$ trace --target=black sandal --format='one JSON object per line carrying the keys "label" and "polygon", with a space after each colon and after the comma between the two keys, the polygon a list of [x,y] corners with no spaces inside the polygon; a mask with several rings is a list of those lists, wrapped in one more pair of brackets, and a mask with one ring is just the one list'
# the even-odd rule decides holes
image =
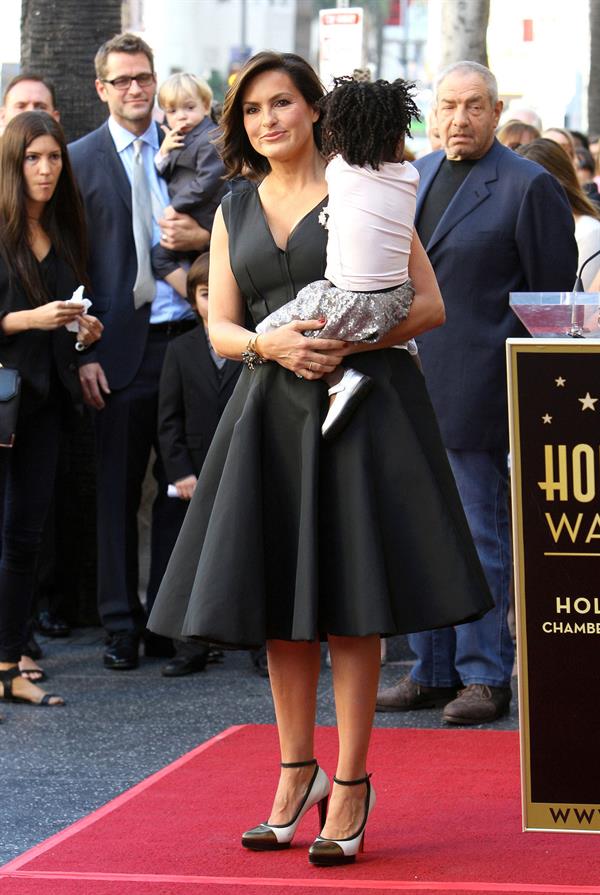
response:
{"label": "black sandal", "polygon": [[32,683],[37,684],[47,679],[47,676],[43,669],[39,668],[29,668],[21,669],[19,666],[20,675],[24,678]]}
{"label": "black sandal", "polygon": [[10,702],[23,703],[35,706],[43,706],[54,707],[66,705],[64,700],[58,703],[53,703],[49,701],[54,698],[63,699],[56,694],[44,694],[39,701],[36,701],[17,696],[13,694],[13,680],[22,675],[18,665],[10,669],[0,670],[0,682],[3,687],[3,693],[0,699]]}

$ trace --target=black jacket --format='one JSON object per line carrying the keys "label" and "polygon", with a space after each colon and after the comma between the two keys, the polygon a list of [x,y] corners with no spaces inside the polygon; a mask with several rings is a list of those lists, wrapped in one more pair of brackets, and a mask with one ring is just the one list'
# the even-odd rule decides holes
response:
{"label": "black jacket", "polygon": [[[76,403],[81,403],[82,399],[78,375],[77,354],[75,348],[76,334],[67,331],[65,327],[50,331],[34,329],[7,336],[0,326],[0,361],[3,366],[18,369],[22,382],[20,414],[32,412],[47,400],[53,376],[53,364],[61,382]],[[0,319],[12,312],[28,310],[32,307],[19,283],[11,279],[5,263],[0,253]],[[50,300],[67,300],[80,284],[69,266],[52,251],[42,264],[45,271],[51,263],[56,266],[52,276],[57,283]]]}
{"label": "black jacket", "polygon": [[170,482],[174,482],[192,474],[197,475],[200,471],[220,418],[238,379],[242,364],[227,360],[220,373],[212,360],[203,325],[199,324],[196,328],[172,341],[168,346],[161,374],[159,397],[158,431],[161,456]]}

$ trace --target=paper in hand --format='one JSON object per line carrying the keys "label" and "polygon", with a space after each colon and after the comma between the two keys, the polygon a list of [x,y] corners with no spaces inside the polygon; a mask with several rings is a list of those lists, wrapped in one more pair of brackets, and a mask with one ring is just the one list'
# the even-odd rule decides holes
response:
{"label": "paper in hand", "polygon": [[[65,302],[67,303],[71,302],[83,304],[82,314],[86,314],[91,306],[92,302],[88,299],[83,297],[84,286],[80,285],[73,293],[70,299]],[[77,333],[79,330],[79,325],[77,321],[72,322],[65,325],[65,326],[68,331]]]}

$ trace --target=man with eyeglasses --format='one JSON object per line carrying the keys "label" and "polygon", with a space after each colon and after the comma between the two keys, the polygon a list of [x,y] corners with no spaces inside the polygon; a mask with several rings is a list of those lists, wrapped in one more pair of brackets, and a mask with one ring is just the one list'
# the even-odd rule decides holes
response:
{"label": "man with eyeglasses", "polygon": [[[108,107],[109,118],[102,126],[69,146],[72,165],[85,201],[90,246],[88,271],[92,285],[94,312],[104,323],[103,340],[81,358],[80,377],[85,401],[95,409],[97,477],[98,563],[98,609],[108,636],[103,665],[117,671],[137,667],[139,646],[147,616],[138,596],[138,552],[137,517],[143,481],[152,447],[158,452],[153,471],[158,486],[152,510],[151,562],[147,604],[151,607],[169,557],[166,546],[172,542],[181,520],[175,501],[167,497],[167,482],[157,446],[157,407],[159,379],[168,340],[197,324],[189,305],[165,281],[153,279],[149,256],[151,246],[160,241],[164,247],[180,251],[199,251],[207,245],[211,235],[188,216],[176,213],[167,221],[162,214],[169,201],[164,181],[157,176],[152,162],[162,136],[153,116],[156,82],[152,50],[141,38],[126,32],[107,41],[95,57],[97,93]],[[146,654],[169,655],[170,641],[146,640]]]}

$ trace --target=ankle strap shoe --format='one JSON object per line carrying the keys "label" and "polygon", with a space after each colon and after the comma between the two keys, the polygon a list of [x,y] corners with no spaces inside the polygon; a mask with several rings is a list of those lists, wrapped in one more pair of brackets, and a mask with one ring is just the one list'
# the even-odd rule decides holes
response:
{"label": "ankle strap shoe", "polygon": [[321,829],[325,822],[327,807],[327,800],[330,790],[330,783],[326,774],[318,765],[315,758],[308,761],[281,763],[281,768],[294,768],[307,767],[313,765],[315,769],[305,794],[293,818],[286,824],[270,824],[265,822],[243,834],[241,842],[242,846],[248,849],[259,851],[271,851],[289,848],[299,824],[306,813],[314,806],[318,805],[320,826]]}
{"label": "ankle strap shoe", "polygon": [[353,863],[358,852],[364,850],[364,841],[366,824],[371,811],[375,805],[376,799],[375,792],[370,783],[370,774],[359,779],[348,781],[341,780],[334,776],[333,780],[337,784],[344,786],[354,786],[366,783],[366,792],[364,814],[363,819],[356,833],[344,839],[336,840],[318,836],[309,850],[309,863],[319,866],[334,866]]}

